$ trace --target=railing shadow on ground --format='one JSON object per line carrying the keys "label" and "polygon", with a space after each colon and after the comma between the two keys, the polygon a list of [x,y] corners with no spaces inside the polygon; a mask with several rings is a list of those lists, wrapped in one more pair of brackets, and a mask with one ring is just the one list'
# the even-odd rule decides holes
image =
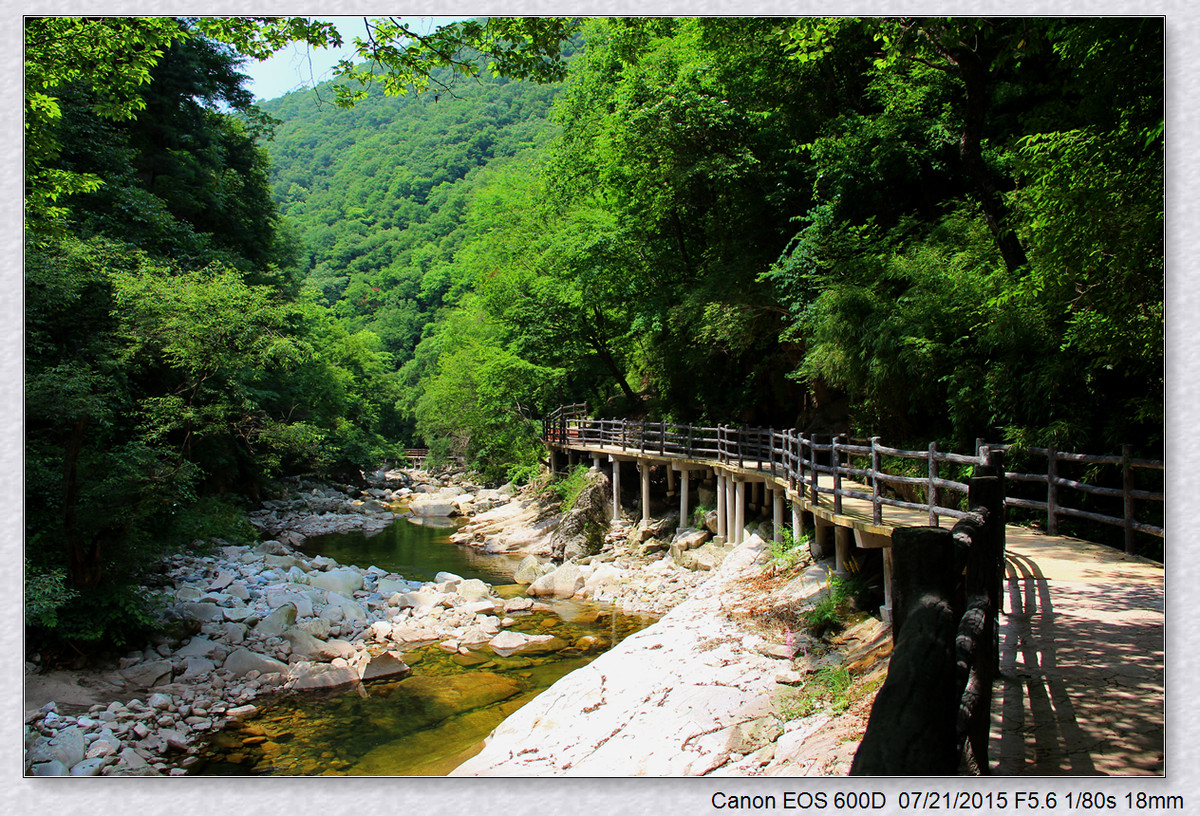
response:
{"label": "railing shadow on ground", "polygon": [[[1010,553],[1006,556],[1008,611],[1001,625],[1000,690],[994,712],[996,721],[989,753],[996,760],[991,772],[1002,775],[1049,775],[1160,774],[1163,770],[1162,648],[1161,591],[1141,586],[1102,586],[1085,582],[1054,581],[1057,607],[1051,598],[1051,585],[1036,560]],[[1158,698],[1159,706],[1147,705],[1147,698]]]}

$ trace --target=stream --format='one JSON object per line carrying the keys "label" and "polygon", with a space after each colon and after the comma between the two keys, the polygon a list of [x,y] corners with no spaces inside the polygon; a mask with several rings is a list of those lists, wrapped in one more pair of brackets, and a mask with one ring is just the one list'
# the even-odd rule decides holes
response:
{"label": "stream", "polygon": [[[653,617],[626,615],[608,605],[573,601],[550,602],[551,611],[514,612],[512,630],[532,634],[553,634],[574,645],[549,655],[498,657],[489,651],[451,655],[432,643],[404,652],[413,674],[403,679],[370,681],[347,691],[290,694],[259,700],[260,712],[249,720],[232,723],[204,743],[190,775],[444,775],[482,749],[482,740],[507,717],[561,677],[585,665],[625,637],[653,623]],[[372,537],[356,532],[310,538],[302,549],[309,555],[323,555],[348,565],[378,567],[413,580],[430,581],[441,570],[493,584],[495,595],[504,598],[519,596],[523,588],[511,582],[520,557],[483,554],[448,540],[455,525],[423,526],[400,519]]]}

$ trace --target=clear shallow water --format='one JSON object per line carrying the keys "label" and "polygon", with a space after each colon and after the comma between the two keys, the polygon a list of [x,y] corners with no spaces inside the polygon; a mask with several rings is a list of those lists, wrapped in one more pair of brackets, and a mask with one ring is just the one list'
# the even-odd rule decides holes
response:
{"label": "clear shallow water", "polygon": [[[556,635],[573,646],[551,655],[497,657],[488,649],[467,655],[447,654],[434,643],[404,653],[414,674],[402,680],[379,680],[345,692],[287,695],[250,720],[234,724],[209,739],[189,773],[201,775],[444,775],[480,750],[484,738],[508,716],[571,670],[584,666],[620,640],[652,623],[654,618],[624,615],[608,606],[574,601],[553,602],[553,612],[513,613],[515,632]],[[362,567],[374,565],[413,580],[430,580],[442,570],[492,583],[503,598],[520,594],[511,577],[519,558],[485,555],[449,542],[450,528],[427,528],[399,520],[377,535],[342,534],[310,539],[303,550]]]}
{"label": "clear shallow water", "polygon": [[476,578],[491,584],[509,584],[521,557],[509,555],[486,555],[471,547],[458,545],[449,540],[449,535],[460,526],[449,520],[438,519],[444,526],[418,525],[404,519],[398,519],[384,530],[369,536],[361,532],[325,535],[308,539],[300,550],[309,555],[324,555],[341,563],[365,568],[373,565],[415,581],[432,581],[439,570],[450,572],[467,579]]}

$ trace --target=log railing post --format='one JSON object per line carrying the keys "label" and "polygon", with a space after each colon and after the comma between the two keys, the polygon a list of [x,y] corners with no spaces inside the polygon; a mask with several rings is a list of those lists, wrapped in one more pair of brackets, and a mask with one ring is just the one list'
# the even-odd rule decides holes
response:
{"label": "log railing post", "polygon": [[928,517],[929,526],[939,526],[939,517],[935,509],[939,502],[937,483],[939,475],[938,461],[936,457],[937,451],[936,442],[930,442],[928,448],[928,479],[927,496],[929,504]]}
{"label": "log railing post", "polygon": [[1057,450],[1052,446],[1047,447],[1047,534],[1052,535],[1057,535],[1058,531],[1057,463]]}
{"label": "log railing post", "polygon": [[813,505],[819,504],[819,495],[818,472],[816,460],[817,454],[816,447],[818,435],[814,433],[809,437],[810,493],[810,500]]}
{"label": "log railing post", "polygon": [[833,477],[834,497],[833,501],[835,514],[842,514],[841,476],[840,459],[838,452],[838,441],[842,435],[835,435],[831,437],[831,465],[833,472]]}
{"label": "log railing post", "polygon": [[871,478],[873,523],[880,526],[883,522],[879,475],[881,471],[881,454],[878,448],[880,437],[874,436],[870,438],[871,452]]}
{"label": "log railing post", "polygon": [[1125,552],[1132,556],[1135,552],[1134,522],[1135,518],[1135,500],[1132,494],[1134,487],[1134,481],[1132,467],[1130,461],[1132,457],[1132,446],[1125,443],[1122,447],[1122,478]]}

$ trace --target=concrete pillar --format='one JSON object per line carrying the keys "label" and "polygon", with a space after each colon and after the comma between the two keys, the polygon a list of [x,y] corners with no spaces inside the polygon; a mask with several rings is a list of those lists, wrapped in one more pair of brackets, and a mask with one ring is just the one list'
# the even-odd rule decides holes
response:
{"label": "concrete pillar", "polygon": [[885,596],[884,603],[880,608],[880,616],[882,620],[890,625],[893,619],[893,588],[892,584],[893,568],[892,550],[890,546],[882,549],[884,576],[884,590]]}
{"label": "concrete pillar", "polygon": [[668,464],[667,471],[667,495],[670,497],[675,495],[675,476],[674,471]]}
{"label": "concrete pillar", "polygon": [[803,513],[798,503],[792,501],[791,505],[792,525],[792,532],[794,541],[799,542],[803,539],[804,532]]}
{"label": "concrete pillar", "polygon": [[726,476],[719,472],[716,473],[717,529],[717,536],[725,541],[727,537],[726,497]]}
{"label": "concrete pillar", "polygon": [[642,521],[647,524],[650,520],[650,466],[649,462],[639,461],[638,465],[640,470],[641,478],[641,489]]}
{"label": "concrete pillar", "polygon": [[620,469],[621,461],[613,459],[613,476],[612,480],[613,488],[613,522],[618,521],[621,517],[620,488]]}
{"label": "concrete pillar", "polygon": [[601,468],[601,454],[593,452],[592,455],[593,462],[592,471],[599,471]]}
{"label": "concrete pillar", "polygon": [[783,541],[783,490],[777,486],[772,489],[773,503],[773,540],[778,543]]}
{"label": "concrete pillar", "polygon": [[689,506],[689,472],[685,470],[680,473],[680,515],[679,528],[690,527],[688,514]]}
{"label": "concrete pillar", "polygon": [[735,543],[736,533],[736,491],[734,478],[732,474],[726,475],[726,486],[727,542],[731,543]]}
{"label": "concrete pillar", "polygon": [[734,492],[736,492],[733,502],[733,531],[734,539],[733,544],[742,544],[742,536],[744,532],[746,524],[746,485],[744,481],[738,481],[734,483]]}
{"label": "concrete pillar", "polygon": [[848,574],[845,564],[853,548],[853,529],[836,524],[834,528],[835,534],[836,560],[835,567],[835,575],[844,576]]}

